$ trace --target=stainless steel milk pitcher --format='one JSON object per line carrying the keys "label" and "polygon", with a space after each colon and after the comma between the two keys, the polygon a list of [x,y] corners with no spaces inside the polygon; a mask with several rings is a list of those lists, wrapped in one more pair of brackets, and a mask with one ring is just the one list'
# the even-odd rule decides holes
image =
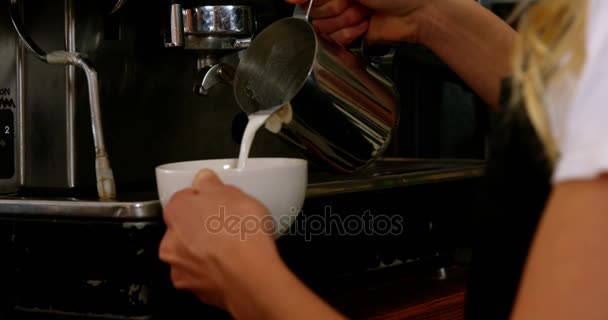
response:
{"label": "stainless steel milk pitcher", "polygon": [[251,44],[238,65],[234,83],[235,98],[243,110],[249,114],[264,111],[273,111],[279,106],[288,105],[290,116],[278,133],[287,140],[311,152],[317,158],[340,171],[353,172],[365,167],[383,155],[398,124],[400,111],[397,91],[389,78],[361,57],[341,46],[316,34],[308,19],[308,14],[296,9],[294,16],[275,22],[260,33]]}

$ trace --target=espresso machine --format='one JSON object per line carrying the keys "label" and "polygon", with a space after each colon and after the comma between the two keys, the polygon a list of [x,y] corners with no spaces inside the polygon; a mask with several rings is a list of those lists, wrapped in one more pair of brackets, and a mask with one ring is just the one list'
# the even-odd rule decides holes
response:
{"label": "espresso machine", "polygon": [[[28,9],[29,1],[16,1],[12,7],[23,6],[13,16],[20,34],[30,40],[30,44],[19,40],[10,20],[6,17],[3,68],[4,75],[3,100],[8,110],[3,118],[7,146],[3,147],[3,175],[0,181],[0,192],[7,193],[21,191],[36,193],[74,194],[91,193],[88,189],[96,187],[96,173],[101,152],[105,153],[105,167],[118,187],[153,182],[153,168],[162,163],[199,158],[234,157],[240,141],[233,133],[232,124],[240,110],[231,99],[228,87],[219,88],[213,97],[208,96],[210,90],[230,77],[240,50],[245,49],[254,32],[253,7],[245,2],[216,6],[197,6],[193,3],[183,9],[181,4],[162,4],[148,5],[141,11],[147,18],[131,16],[137,4],[121,1],[114,5],[109,1],[101,1],[97,4],[64,3],[50,4],[48,10]],[[83,58],[99,80],[92,84],[76,62],[63,61],[70,55]],[[278,9],[264,9],[265,14],[279,16]],[[180,118],[198,119],[191,122],[181,122]],[[47,53],[54,61],[39,57]],[[29,50],[33,45],[44,53]],[[222,130],[216,131],[219,122],[223,123]],[[175,32],[177,26],[184,26],[180,32]],[[97,99],[89,100],[91,94]]]}
{"label": "espresso machine", "polygon": [[[236,158],[248,116],[236,103],[231,83],[240,60],[258,34],[272,23],[292,15],[295,8],[279,0],[188,0],[176,1],[112,0],[83,1],[65,0],[6,0],[0,11],[0,193],[0,319],[173,319],[200,314],[214,318],[224,314],[201,304],[186,293],[176,292],[170,284],[167,267],[157,259],[157,247],[164,231],[161,209],[155,189],[154,168],[162,164],[190,160]],[[389,238],[325,235],[310,241],[297,235],[281,238],[278,244],[289,266],[313,286],[337,275],[343,276],[429,258],[440,262],[464,231],[462,221],[447,213],[468,206],[466,200],[484,171],[477,150],[470,157],[421,159],[428,154],[410,152],[413,146],[425,143],[420,139],[410,143],[411,127],[420,118],[407,95],[402,101],[404,115],[390,147],[381,159],[357,172],[339,172],[311,157],[310,182],[302,219],[323,214],[328,206],[346,215],[364,208],[409,217],[407,232]],[[406,77],[413,66],[427,60],[412,58],[415,50],[400,46],[373,61],[377,67],[389,73],[403,93],[409,94],[416,79]],[[270,131],[261,130],[250,154],[254,157],[308,157],[301,147]],[[393,60],[408,62],[405,72],[398,72]],[[450,195],[446,201],[433,201],[438,191]],[[411,212],[415,203],[425,206],[424,212]]]}

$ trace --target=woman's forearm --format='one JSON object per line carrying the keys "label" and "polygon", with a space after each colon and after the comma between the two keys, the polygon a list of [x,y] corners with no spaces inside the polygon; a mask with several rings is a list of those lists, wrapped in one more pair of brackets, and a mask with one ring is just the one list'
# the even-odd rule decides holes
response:
{"label": "woman's forearm", "polygon": [[248,265],[248,272],[233,273],[227,281],[231,287],[227,303],[229,311],[235,319],[257,319],[272,320],[293,319],[298,320],[319,319],[336,320],[345,318],[310,290],[284,265],[279,257],[276,261],[262,261],[256,262],[252,261]]}
{"label": "woman's forearm", "polygon": [[497,107],[499,103],[501,80],[509,76],[512,70],[511,57],[517,33],[507,23],[473,0],[442,0],[433,2],[427,9],[425,25],[420,36],[420,41],[434,52],[447,64],[487,103],[493,107]]}
{"label": "woman's forearm", "polygon": [[608,214],[608,178],[598,178],[594,180],[563,183],[556,186],[540,224],[526,266],[512,319],[517,320],[540,319],[564,320],[569,319],[582,319],[591,320],[608,319],[608,308],[605,301],[608,296],[608,281],[605,275],[608,265]]}

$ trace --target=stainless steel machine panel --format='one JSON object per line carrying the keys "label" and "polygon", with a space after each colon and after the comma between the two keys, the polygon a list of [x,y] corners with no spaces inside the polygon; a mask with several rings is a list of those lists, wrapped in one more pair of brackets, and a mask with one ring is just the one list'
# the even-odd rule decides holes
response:
{"label": "stainless steel machine panel", "polygon": [[[25,100],[23,104],[24,112],[24,151],[26,156],[24,163],[24,185],[58,188],[74,187],[74,158],[75,154],[74,145],[73,123],[74,111],[68,109],[66,102],[66,70],[63,66],[49,65],[37,60],[32,54],[26,53],[24,57],[24,83],[23,87]],[[28,29],[39,45],[50,51],[65,49],[64,33],[64,6],[52,1],[36,2],[24,1],[24,20],[27,24]]]}
{"label": "stainless steel machine panel", "polygon": [[21,158],[19,148],[21,136],[18,125],[21,116],[20,107],[17,68],[17,41],[12,31],[12,27],[7,17],[6,6],[0,6],[0,99],[0,193],[6,193],[15,191],[20,184],[21,173],[19,169],[19,162]]}

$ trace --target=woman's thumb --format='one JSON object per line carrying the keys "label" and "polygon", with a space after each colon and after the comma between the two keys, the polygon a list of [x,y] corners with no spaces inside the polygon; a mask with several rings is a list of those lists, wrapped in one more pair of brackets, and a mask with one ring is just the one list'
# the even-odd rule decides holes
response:
{"label": "woman's thumb", "polygon": [[194,189],[200,192],[207,190],[214,189],[224,184],[222,182],[215,172],[211,170],[207,169],[203,169],[198,173],[194,179],[193,184],[193,189]]}

